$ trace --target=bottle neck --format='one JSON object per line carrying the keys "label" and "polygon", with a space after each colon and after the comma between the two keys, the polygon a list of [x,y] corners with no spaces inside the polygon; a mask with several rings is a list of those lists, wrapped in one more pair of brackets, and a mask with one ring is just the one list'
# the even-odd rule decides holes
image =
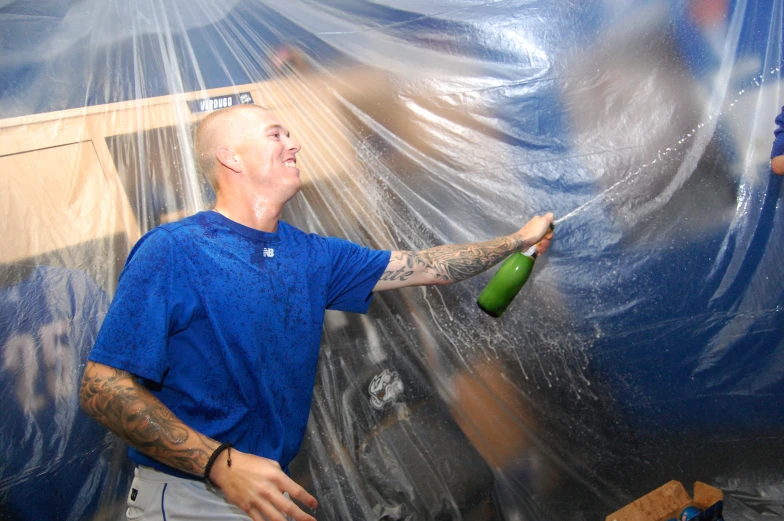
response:
{"label": "bottle neck", "polygon": [[523,252],[522,253],[527,256],[531,257],[535,260],[538,256],[538,252],[536,250],[536,245],[532,245],[530,248]]}

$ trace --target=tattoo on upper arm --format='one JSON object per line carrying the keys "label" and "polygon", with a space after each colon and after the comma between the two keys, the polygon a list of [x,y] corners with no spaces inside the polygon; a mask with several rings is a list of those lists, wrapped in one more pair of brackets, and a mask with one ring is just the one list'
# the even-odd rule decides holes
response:
{"label": "tattoo on upper arm", "polygon": [[384,272],[380,278],[381,281],[394,281],[396,280],[405,281],[414,274],[417,268],[426,268],[425,262],[414,252],[410,251],[395,252],[397,253],[391,260],[401,262],[403,265],[396,270],[388,270]]}
{"label": "tattoo on upper arm", "polygon": [[212,450],[209,438],[189,430],[171,411],[137,381],[133,375],[121,370],[113,369],[110,375],[90,375],[89,370],[85,372],[80,392],[80,400],[83,410],[101,424],[149,456],[170,466],[195,475],[201,475]]}

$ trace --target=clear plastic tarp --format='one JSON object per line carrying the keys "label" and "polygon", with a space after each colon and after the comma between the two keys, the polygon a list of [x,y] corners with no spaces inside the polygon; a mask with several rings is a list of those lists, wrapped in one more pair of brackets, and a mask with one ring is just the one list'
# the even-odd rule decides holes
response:
{"label": "clear plastic tarp", "polygon": [[474,302],[493,270],[459,285],[378,293],[367,316],[328,313],[307,436],[290,474],[320,500],[319,520],[599,520],[669,480],[710,483],[724,492],[726,520],[784,519],[784,232],[781,181],[769,168],[775,120],[782,107],[782,0],[385,0],[369,1],[7,0],[0,2],[0,405],[0,520],[122,519],[132,466],[120,441],[84,415],[78,408],[79,378],[130,248],[150,228],[211,207],[215,196],[194,167],[191,131],[208,111],[235,103],[256,103],[272,110],[302,143],[303,190],[288,206],[285,220],[307,231],[338,236],[375,248],[416,250],[443,243],[474,242],[513,232],[536,213],[556,212],[556,238],[524,289],[501,320],[483,315]]}

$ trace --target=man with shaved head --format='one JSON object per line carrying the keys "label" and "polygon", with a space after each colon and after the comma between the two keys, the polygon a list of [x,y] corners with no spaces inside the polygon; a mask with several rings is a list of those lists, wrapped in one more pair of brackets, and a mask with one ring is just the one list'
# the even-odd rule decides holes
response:
{"label": "man with shaved head", "polygon": [[537,216],[512,235],[476,244],[439,246],[418,252],[372,250],[341,239],[307,234],[279,219],[284,206],[302,187],[296,156],[301,147],[271,112],[249,104],[213,112],[200,123],[195,140],[197,162],[216,190],[215,208],[149,231],[132,249],[83,376],[80,397],[83,410],[132,445],[128,453],[138,466],[128,499],[128,519],[193,519],[314,520],[296,502],[315,510],[317,501],[287,475],[287,466],[299,449],[308,419],[325,308],[365,314],[374,292],[410,286],[449,284],[479,274],[511,254],[537,244],[541,253],[550,245],[552,214]]}

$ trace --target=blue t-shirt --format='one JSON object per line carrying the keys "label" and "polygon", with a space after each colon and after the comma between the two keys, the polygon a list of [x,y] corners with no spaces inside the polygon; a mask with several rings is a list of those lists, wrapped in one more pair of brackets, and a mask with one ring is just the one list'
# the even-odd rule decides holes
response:
{"label": "blue t-shirt", "polygon": [[[372,296],[372,290],[388,264],[391,252],[366,249],[348,241],[305,233],[281,221],[275,234],[259,231],[232,221],[211,210],[152,230],[134,246],[121,276],[118,288],[89,359],[145,378],[153,393],[186,425],[219,441],[230,441],[237,449],[277,461],[285,468],[298,452],[307,422],[312,397],[325,308],[365,314]],[[158,462],[131,447],[129,454],[134,461],[179,476],[190,477]]]}

